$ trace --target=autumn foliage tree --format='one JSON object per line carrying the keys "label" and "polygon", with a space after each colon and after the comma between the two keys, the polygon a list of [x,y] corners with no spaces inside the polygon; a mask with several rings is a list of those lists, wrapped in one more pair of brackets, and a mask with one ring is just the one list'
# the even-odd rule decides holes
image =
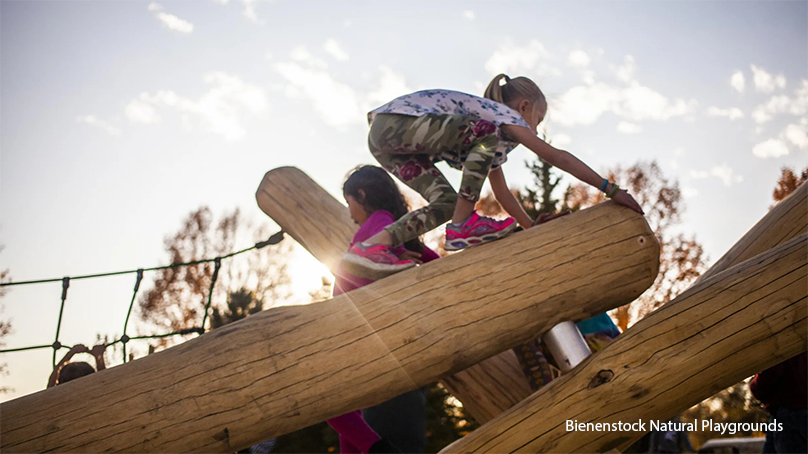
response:
{"label": "autumn foliage tree", "polygon": [[[667,179],[656,162],[640,162],[629,167],[618,166],[605,173],[609,180],[617,182],[632,194],[645,211],[645,217],[660,243],[660,271],[653,285],[635,302],[617,309],[616,316],[620,329],[624,330],[631,324],[672,299],[691,284],[706,268],[703,248],[694,237],[674,232],[674,227],[680,222],[684,206],[678,183]],[[539,213],[550,213],[560,210],[577,210],[595,205],[606,200],[603,193],[588,185],[579,183],[568,186],[559,200],[553,198],[553,191],[559,183],[559,179],[551,174],[552,166],[540,160],[527,165],[534,177],[535,189],[514,190],[514,194],[531,217],[536,218]],[[488,215],[502,214],[502,209],[491,194],[487,194],[477,205],[478,210]]]}
{"label": "autumn foliage tree", "polygon": [[[770,416],[760,402],[755,399],[749,388],[749,380],[747,379],[724,390],[687,410],[683,415],[683,420],[688,422],[698,419],[703,420],[708,419],[718,423],[734,422],[739,423],[769,422]],[[808,167],[798,174],[794,170],[784,167],[773,191],[772,197],[775,205],[787,197],[808,180]],[[734,434],[704,431],[689,434],[694,445],[699,446],[709,439],[715,438],[761,436],[765,434],[739,431]]]}
{"label": "autumn foliage tree", "polygon": [[[289,278],[287,274],[285,261],[288,257],[290,245],[282,243],[242,254],[223,261],[213,290],[211,323],[218,325],[261,310],[267,302],[282,301],[290,295]],[[152,287],[139,300],[140,317],[159,333],[170,332],[201,326],[210,290],[215,265],[211,262],[163,269],[157,272]],[[210,208],[202,207],[188,215],[177,233],[164,239],[170,263],[185,263],[225,255],[268,238],[271,233],[266,225],[253,229],[237,209],[225,214],[216,222]]]}
{"label": "autumn foliage tree", "polygon": [[802,184],[808,181],[808,167],[804,169],[797,175],[794,170],[784,167],[781,171],[781,175],[773,192],[773,199],[776,204],[783,200],[794,191]]}

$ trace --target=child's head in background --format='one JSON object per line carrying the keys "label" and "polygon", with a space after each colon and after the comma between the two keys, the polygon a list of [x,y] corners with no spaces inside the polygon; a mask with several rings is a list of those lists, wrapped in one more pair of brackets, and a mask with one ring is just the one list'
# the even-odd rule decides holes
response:
{"label": "child's head in background", "polygon": [[349,175],[343,186],[343,194],[348,204],[352,219],[361,226],[374,211],[384,210],[390,212],[396,220],[409,212],[409,205],[392,178],[385,170],[379,167],[368,165],[356,167]]}

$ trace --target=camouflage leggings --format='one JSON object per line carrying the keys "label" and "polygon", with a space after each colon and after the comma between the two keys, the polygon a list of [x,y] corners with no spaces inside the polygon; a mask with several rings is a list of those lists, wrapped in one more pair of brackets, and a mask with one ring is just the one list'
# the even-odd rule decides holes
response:
{"label": "camouflage leggings", "polygon": [[[458,196],[476,203],[493,160],[499,139],[499,129],[491,122],[458,115],[438,114],[427,114],[419,117],[393,114],[378,114],[372,123],[369,134],[369,148],[380,165],[427,200],[429,205],[409,213],[385,229],[393,238],[393,247],[418,237],[451,219]],[[443,175],[432,163],[435,158],[462,162],[462,179],[459,194],[455,192]]]}

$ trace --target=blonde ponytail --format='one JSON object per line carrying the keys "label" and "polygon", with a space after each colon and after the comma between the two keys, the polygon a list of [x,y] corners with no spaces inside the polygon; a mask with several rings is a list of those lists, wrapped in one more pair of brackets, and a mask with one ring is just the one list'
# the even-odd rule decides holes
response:
{"label": "blonde ponytail", "polygon": [[547,105],[545,96],[534,82],[528,78],[520,76],[512,79],[504,74],[497,74],[489,84],[484,93],[484,97],[513,108],[510,104],[526,99],[532,102]]}

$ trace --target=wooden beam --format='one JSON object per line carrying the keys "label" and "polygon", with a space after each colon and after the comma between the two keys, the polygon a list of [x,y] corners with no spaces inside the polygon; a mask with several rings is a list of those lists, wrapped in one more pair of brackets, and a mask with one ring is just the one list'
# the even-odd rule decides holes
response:
{"label": "wooden beam", "polygon": [[468,367],[537,335],[560,321],[585,318],[633,300],[651,285],[658,271],[658,245],[644,218],[628,209],[607,203],[401,273],[319,304],[272,308],[161,352],[53,388],[0,404],[0,452],[233,452],[253,444],[359,408],[369,407]]}
{"label": "wooden beam", "polygon": [[347,207],[339,202],[303,172],[293,167],[281,167],[266,173],[256,193],[256,197],[259,207],[269,216],[286,232],[333,272],[341,258],[347,250],[350,241],[357,229],[348,212]]}
{"label": "wooden beam", "polygon": [[[623,445],[648,430],[650,420],[665,420],[750,375],[806,350],[808,305],[806,250],[808,234],[804,234],[773,249],[706,279],[686,291],[669,304],[646,317],[572,371],[467,436],[444,449],[441,453],[496,452],[605,452]],[[585,423],[646,422],[644,431],[568,431],[567,421]]]}
{"label": "wooden beam", "polygon": [[[808,184],[803,184],[784,200],[776,205],[737,242],[720,259],[695,281],[694,285],[746,260],[765,252],[794,238],[808,231]],[[640,432],[617,448],[621,452],[625,450],[641,437]]]}
{"label": "wooden beam", "polygon": [[[257,191],[256,196],[259,207],[316,258],[334,271],[336,265],[347,249],[356,227],[348,214],[347,208],[335,199],[303,172],[293,167],[280,167],[266,173]],[[455,397],[459,399],[477,421],[483,423],[527,397],[532,392],[512,351],[509,349],[499,354],[456,374],[444,378],[441,382]]]}

